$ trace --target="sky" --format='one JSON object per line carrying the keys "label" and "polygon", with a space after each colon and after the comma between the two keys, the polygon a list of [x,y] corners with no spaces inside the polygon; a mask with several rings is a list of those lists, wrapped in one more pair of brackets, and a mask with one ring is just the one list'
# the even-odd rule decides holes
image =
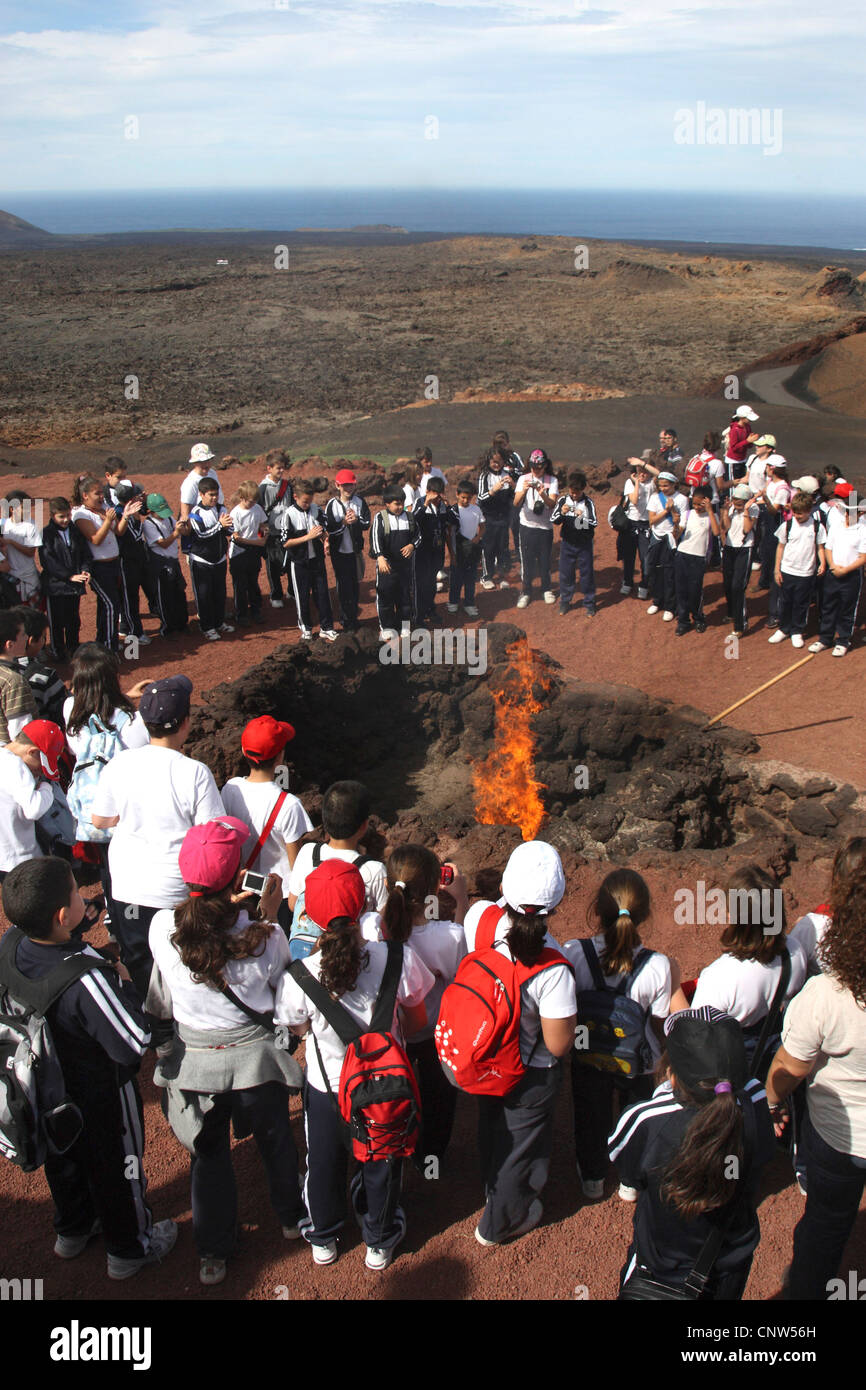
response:
{"label": "sky", "polygon": [[[862,145],[866,99],[862,73],[866,15],[862,0],[726,0],[388,0],[124,0],[118,5],[99,0],[46,1],[35,6],[0,4],[0,188],[5,198],[16,191],[231,188],[614,188],[700,190],[723,199],[728,191],[837,195],[866,193]],[[761,110],[764,124],[745,144],[727,113],[740,108]]]}

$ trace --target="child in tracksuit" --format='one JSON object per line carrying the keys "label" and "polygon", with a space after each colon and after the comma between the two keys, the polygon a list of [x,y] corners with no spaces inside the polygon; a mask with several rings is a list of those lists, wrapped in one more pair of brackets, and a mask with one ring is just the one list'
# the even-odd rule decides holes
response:
{"label": "child in tracksuit", "polygon": [[[144,591],[149,603],[155,596],[148,560],[148,546],[144,535],[143,518],[140,512],[127,515],[124,531],[117,530],[120,558],[121,599],[120,630],[122,637],[136,636],[140,645],[148,645],[152,639],[144,633],[140,610],[140,590]],[[138,499],[145,500],[142,488],[133,482],[122,480],[113,488],[106,488],[107,504],[114,506],[116,515],[120,518],[127,503]]]}
{"label": "child in tracksuit", "polygon": [[383,495],[384,508],[376,514],[371,530],[371,552],[376,560],[377,571],[376,576],[377,610],[380,626],[380,640],[386,640],[386,635],[402,629],[408,631],[413,617],[415,586],[415,553],[420,541],[420,532],[413,518],[406,514],[403,490],[398,484],[386,486]]}
{"label": "child in tracksuit", "polygon": [[826,572],[825,546],[828,536],[823,525],[813,514],[811,498],[798,491],[791,500],[791,517],[780,525],[774,534],[777,544],[775,567],[775,581],[778,588],[778,629],[767,639],[773,644],[781,642],[790,636],[794,648],[802,648],[816,576]]}
{"label": "child in tracksuit", "polygon": [[63,1154],[48,1153],[44,1167],[54,1203],[55,1255],[69,1260],[82,1254],[91,1238],[100,1233],[106,1245],[108,1278],[125,1279],[163,1258],[175,1244],[178,1229],[171,1219],[154,1224],[145,1199],[146,1185],[143,1170],[143,1108],[134,1076],[151,1040],[142,1007],[123,967],[107,968],[104,960],[77,935],[86,910],[68,865],[55,857],[42,857],[19,864],[6,876],[2,892],[4,913],[23,935],[12,938],[10,954],[18,971],[35,985],[70,957],[86,956],[95,965],[65,989],[47,1015],[69,1098],[78,1106],[84,1121],[80,1134]]}
{"label": "child in tracksuit", "polygon": [[558,498],[551,517],[553,525],[561,527],[559,567],[560,597],[560,616],[568,612],[576,585],[576,573],[579,569],[584,606],[589,617],[597,613],[594,576],[593,555],[594,536],[597,525],[597,515],[594,503],[586,494],[586,475],[577,470],[568,475],[568,496]]}
{"label": "child in tracksuit", "polygon": [[478,617],[478,610],[475,604],[475,589],[485,527],[483,511],[471,501],[475,489],[471,480],[462,479],[457,488],[458,501],[457,506],[450,509],[450,517],[453,530],[453,555],[451,567],[448,609],[449,613],[456,613],[462,594],[465,600],[464,609],[467,617]]}
{"label": "child in tracksuit", "polygon": [[484,535],[482,543],[482,587],[487,590],[495,589],[497,580],[501,590],[509,587],[506,575],[508,570],[509,530],[514,494],[514,480],[506,470],[507,452],[504,447],[491,449],[483,466],[478,481],[477,496],[478,504],[484,516]]}
{"label": "child in tracksuit", "polygon": [[233,626],[225,622],[228,538],[233,528],[233,522],[225,506],[219,503],[219,483],[207,475],[199,483],[199,501],[189,513],[190,536],[189,569],[202,634],[210,641],[220,640],[220,632],[233,632]]}
{"label": "child in tracksuit", "polygon": [[289,465],[278,455],[268,464],[266,474],[258,488],[257,501],[267,515],[268,527],[268,536],[265,548],[265,562],[270,594],[271,608],[282,608],[284,604],[282,576],[286,568],[286,560],[281,538],[284,512],[294,501],[292,485],[287,475]]}
{"label": "child in tracksuit", "polygon": [[45,578],[46,606],[50,629],[51,648],[58,660],[62,662],[72,655],[79,644],[80,632],[80,600],[86,591],[87,569],[90,557],[89,547],[77,527],[72,525],[70,502],[64,497],[54,497],[49,503],[51,520],[44,529],[39,554],[42,571]]}
{"label": "child in tracksuit", "polygon": [[359,623],[360,582],[364,568],[364,534],[372,525],[368,504],[354,490],[357,484],[356,474],[345,468],[336,474],[338,496],[330,499],[325,508],[325,522],[336,583],[343,630],[350,632],[357,630]]}
{"label": "child in tracksuit", "polygon": [[434,476],[429,481],[425,495],[417,500],[412,509],[412,516],[419,533],[419,542],[415,554],[416,618],[422,622],[435,617],[435,597],[437,590],[437,574],[443,570],[446,546],[454,564],[451,534],[451,511],[444,499],[445,485],[442,479]]}
{"label": "child in tracksuit", "polygon": [[284,512],[282,536],[284,550],[288,558],[290,576],[297,609],[301,640],[312,640],[312,625],[310,599],[312,594],[317,607],[320,623],[320,636],[327,641],[335,641],[338,635],[333,629],[333,618],[328,586],[324,551],[325,513],[313,500],[313,488],[310,482],[300,481],[296,484],[294,503]]}

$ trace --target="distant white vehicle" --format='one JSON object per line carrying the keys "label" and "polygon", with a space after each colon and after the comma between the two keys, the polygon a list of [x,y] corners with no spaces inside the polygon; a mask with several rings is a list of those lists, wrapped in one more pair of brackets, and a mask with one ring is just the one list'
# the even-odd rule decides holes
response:
{"label": "distant white vehicle", "polygon": [[216,264],[218,266],[224,266],[229,264],[229,261],[226,259],[217,259]]}

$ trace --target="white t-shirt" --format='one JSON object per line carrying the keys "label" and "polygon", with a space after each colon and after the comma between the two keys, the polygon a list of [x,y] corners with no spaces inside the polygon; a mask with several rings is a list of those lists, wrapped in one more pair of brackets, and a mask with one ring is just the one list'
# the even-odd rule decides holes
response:
{"label": "white t-shirt", "polygon": [[178,864],[178,856],[184,837],[191,826],[221,817],[226,813],[212,774],[204,764],[158,744],[119,752],[107,765],[99,778],[90,815],[120,818],[112,834],[109,850],[109,866],[114,896],[123,903],[160,908],[173,907],[188,895]]}
{"label": "white t-shirt", "polygon": [[218,481],[218,503],[223,504],[225,499],[219,482],[217,473],[211,468],[204,474],[192,469],[182,482],[180,490],[180,504],[186,504],[193,508],[199,503],[199,484],[205,476]]}
{"label": "white t-shirt", "polygon": [[[694,1010],[709,1005],[732,1015],[744,1028],[761,1023],[769,1012],[781,973],[781,956],[766,965],[754,960],[740,960],[729,954],[724,954],[709,965],[700,974],[691,1006]],[[806,954],[799,942],[788,937],[786,943],[791,959],[791,973],[785,1000],[790,1000],[801,989],[806,977],[807,963]]]}
{"label": "white t-shirt", "polygon": [[[366,886],[366,905],[369,911],[382,911],[388,898],[387,873],[383,862],[371,860],[360,867],[359,871]],[[308,843],[301,847],[292,869],[289,884],[289,894],[296,898],[304,891],[306,878],[313,869],[314,844]],[[360,851],[334,848],[324,844],[320,849],[320,863],[332,858],[339,858],[351,863],[361,856]]]}
{"label": "white t-shirt", "polygon": [[[268,524],[267,514],[258,503],[253,503],[252,507],[246,508],[239,505],[232,509],[230,514],[235,532],[245,539],[252,539],[258,537],[260,528]],[[242,553],[248,553],[250,547],[244,547],[237,544],[232,540],[229,547],[229,560]],[[258,554],[264,554],[263,546]]]}
{"label": "white t-shirt", "polygon": [[687,515],[677,548],[679,552],[706,559],[709,551],[711,536],[710,518],[705,514],[698,514],[693,508]]}
{"label": "white t-shirt", "polygon": [[159,545],[159,541],[164,539],[174,531],[175,522],[173,518],[164,518],[151,515],[143,519],[142,525],[143,535],[148,546],[157,557],[171,558],[178,559],[178,541],[176,537],[170,545],[164,547]]}
{"label": "white t-shirt", "polygon": [[832,975],[819,975],[811,978],[786,1013],[782,1034],[783,1047],[796,1059],[816,1064],[807,1084],[807,1101],[810,1120],[824,1141],[839,1152],[866,1159],[866,1011]]}
{"label": "white t-shirt", "polygon": [[806,914],[797,921],[789,933],[789,940],[794,939],[803,949],[807,957],[810,974],[822,969],[820,954],[820,944],[830,922],[829,914],[818,911],[813,911]]}
{"label": "white t-shirt", "polygon": [[[672,984],[669,958],[658,952],[653,952],[636,978],[630,981],[625,991],[626,997],[635,1000],[647,1013],[645,1036],[655,1063],[661,1055],[661,1048],[650,1022],[650,1016],[665,1019],[670,1011]],[[565,943],[561,949],[574,968],[576,992],[593,990],[595,986],[580,940],[576,939]],[[605,939],[602,933],[590,939],[599,959],[605,950]],[[605,983],[614,988],[622,981],[622,976],[605,974]],[[633,956],[643,948],[635,947]],[[578,1027],[581,1022],[578,1008]]]}
{"label": "white t-shirt", "polygon": [[[95,545],[89,538],[85,537],[93,560],[100,561],[112,559],[119,555],[119,546],[113,525],[99,544]],[[71,514],[73,524],[79,520],[88,520],[98,529],[104,524],[105,518],[104,513],[97,513],[83,506],[74,507]]]}
{"label": "white t-shirt", "polygon": [[764,487],[764,497],[772,503],[774,507],[783,509],[787,508],[793,493],[790,485],[785,479],[775,479]]}
{"label": "white t-shirt", "polygon": [[[332,516],[337,520],[342,521],[349,509],[354,509],[357,519],[361,516],[363,501],[356,493],[347,502],[343,502],[339,497],[334,497],[329,505],[332,510]],[[346,554],[355,554],[355,548],[352,532],[348,526],[344,526],[337,553]],[[407,507],[411,510],[413,503],[407,500]]]}
{"label": "white t-shirt", "polygon": [[[652,481],[644,483],[637,481],[636,502],[626,502],[626,512],[629,520],[636,522],[648,522],[648,503],[656,488]],[[634,481],[630,480],[626,486],[631,489],[630,496],[635,496],[634,487]]]}
{"label": "white t-shirt", "polygon": [[718,504],[719,500],[719,493],[718,482],[725,477],[725,469],[723,461],[714,456],[708,460],[707,468],[708,472],[707,481],[707,485],[712,488],[713,495],[711,500],[713,504]]}
{"label": "white t-shirt", "polygon": [[436,919],[412,928],[409,944],[414,952],[423,962],[434,978],[434,984],[425,998],[427,1013],[427,1025],[418,1033],[412,1035],[411,1042],[426,1040],[433,1036],[444,990],[454,979],[459,965],[466,953],[466,943],[462,925],[449,920]]}
{"label": "white t-shirt", "polygon": [[3,746],[0,750],[0,870],[9,871],[17,865],[43,855],[36,839],[34,823],[52,807],[53,793],[50,783],[43,781],[37,782],[32,772],[22,759]]}
{"label": "white t-shirt", "polygon": [[522,475],[517,485],[517,492],[526,486],[528,489],[522,503],[519,514],[520,524],[531,529],[540,529],[552,531],[553,525],[551,520],[552,508],[545,505],[543,511],[537,515],[533,511],[534,504],[541,499],[539,488],[544,486],[552,500],[558,496],[559,488],[556,478],[545,474],[542,480],[537,480],[532,472]]}
{"label": "white t-shirt", "polygon": [[[687,497],[679,492],[675,492],[671,499],[657,491],[652,494],[649,504],[649,513],[656,513],[662,511],[670,499],[679,512],[679,524],[683,524],[689,509],[689,502]],[[657,539],[667,538],[669,545],[673,548],[677,547],[674,535],[674,522],[669,512],[658,522],[650,526],[651,535]]]}
{"label": "white t-shirt", "polygon": [[[124,749],[142,747],[150,742],[147,729],[139,713],[130,716],[127,711],[113,710],[110,722],[118,731],[120,741]],[[69,732],[68,723],[74,702],[74,696],[70,695],[64,702],[62,711],[68,744],[73,753],[78,757],[87,737],[87,722],[74,734]]]}
{"label": "white t-shirt", "polygon": [[407,482],[403,484],[405,502],[406,511],[410,513],[414,505],[422,496],[420,489]]}
{"label": "white t-shirt", "polygon": [[816,574],[819,560],[816,546],[826,544],[827,535],[824,526],[819,524],[816,531],[811,515],[803,525],[794,517],[782,523],[775,532],[775,539],[784,545],[780,568],[780,572],[799,577],[808,577]]}
{"label": "white t-shirt", "polygon": [[[170,939],[175,929],[174,910],[161,910],[154,915],[149,930],[150,950],[171,995],[173,1017],[178,1024],[201,1030],[229,1030],[249,1024],[251,1020],[216,988],[195,981]],[[280,927],[275,925],[259,956],[227,961],[223,973],[226,983],[252,1010],[272,1015],[279,981],[290,960],[289,942]],[[251,921],[242,910],[231,934],[241,934]]]}
{"label": "white t-shirt", "polygon": [[480,508],[475,504],[470,503],[467,508],[458,504],[455,510],[458,517],[458,533],[470,541],[474,540],[480,527],[485,521],[484,515]]}
{"label": "white t-shirt", "polygon": [[[567,1018],[577,1013],[574,978],[571,969],[564,963],[544,970],[521,986],[520,1051],[523,1064],[540,1068],[554,1067],[558,1061],[544,1045],[540,1020]],[[464,924],[464,934],[468,953],[474,951],[477,928],[484,911],[493,904],[488,900],[479,900],[472,904],[467,913]],[[511,958],[505,939],[510,924],[507,912],[503,912],[497,928],[495,946],[504,957]],[[561,952],[560,944],[548,933],[545,938],[544,946]]]}
{"label": "white t-shirt", "polygon": [[[752,547],[754,543],[754,526],[759,514],[759,507],[752,503],[747,503],[741,513],[732,508],[728,511],[729,525],[724,546],[734,548]],[[744,519],[747,514],[752,520],[752,528],[748,533],[744,533]]]}
{"label": "white t-shirt", "polygon": [[[8,546],[4,552],[10,568],[10,575],[18,584],[20,594],[22,598],[27,598],[38,592],[40,581],[38,568],[35,561],[35,556],[28,556],[17,550],[12,546]],[[2,534],[4,539],[10,538],[25,546],[38,548],[42,542],[40,531],[33,522],[25,521],[15,522],[10,518],[2,523]]]}
{"label": "white t-shirt", "polygon": [[838,567],[846,567],[856,562],[862,555],[866,554],[866,529],[860,524],[846,526],[842,522],[831,527],[826,547],[832,556],[832,563]]}
{"label": "white t-shirt", "polygon": [[[279,983],[274,1020],[291,1026],[309,1021],[320,1051],[332,1092],[336,1094],[346,1047],[309,998],[289,974],[284,973]],[[384,974],[388,947],[383,943],[370,942],[365,945],[367,964],[360,972],[354,990],[342,996],[338,1002],[361,1024],[369,1024]],[[410,946],[403,947],[403,967],[397,991],[397,1003],[412,1009],[426,997],[434,983],[433,976]],[[327,1090],[314,1043],[310,1039],[306,1048],[306,1070],[308,1083],[320,1093]],[[315,952],[303,961],[308,970],[318,979],[321,967],[321,955]],[[398,1041],[404,1041],[395,1004],[392,1032]]]}
{"label": "white t-shirt", "polygon": [[[276,873],[281,877],[284,897],[288,896],[291,871],[285,846],[300,839],[313,828],[301,802],[294,796],[287,793],[269,835],[252,867],[253,871],[262,874]],[[223,787],[221,795],[227,813],[242,820],[251,829],[251,838],[242,851],[242,859],[245,863],[266,823],[281,792],[280,788],[273,782],[254,783],[243,777],[234,777]]]}

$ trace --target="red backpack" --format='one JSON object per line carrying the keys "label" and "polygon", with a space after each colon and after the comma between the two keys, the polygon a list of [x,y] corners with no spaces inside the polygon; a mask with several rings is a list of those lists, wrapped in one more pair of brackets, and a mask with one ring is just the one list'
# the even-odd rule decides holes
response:
{"label": "red backpack", "polygon": [[708,454],[705,450],[690,459],[685,469],[684,480],[685,484],[692,488],[702,486],[707,483],[709,476],[708,464],[713,455]]}
{"label": "red backpack", "polygon": [[503,910],[494,903],[483,912],[478,925],[475,950],[462,960],[454,980],[444,991],[434,1037],[440,1062],[449,1080],[460,1089],[475,1095],[505,1096],[521,1079],[527,1069],[520,1056],[520,986],[541,972],[561,964],[570,965],[560,952],[546,947],[533,965],[528,967],[504,955],[494,946],[495,934]]}
{"label": "red backpack", "polygon": [[342,1140],[359,1162],[408,1157],[414,1152],[420,1132],[421,1102],[414,1070],[405,1052],[390,1032],[403,961],[403,944],[388,941],[387,963],[368,1029],[358,1023],[346,1009],[334,999],[300,959],[291,963],[289,972],[346,1046],[337,1096],[333,1095],[315,1035],[313,1040],[328,1093],[340,1116]]}

